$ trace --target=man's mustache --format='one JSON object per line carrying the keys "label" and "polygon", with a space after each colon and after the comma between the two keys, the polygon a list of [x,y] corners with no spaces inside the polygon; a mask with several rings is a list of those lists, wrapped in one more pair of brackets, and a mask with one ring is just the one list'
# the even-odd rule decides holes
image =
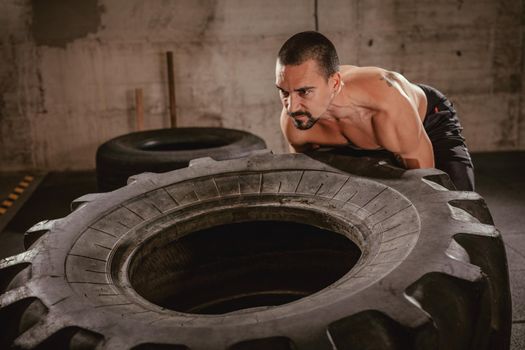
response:
{"label": "man's mustache", "polygon": [[295,112],[288,112],[288,115],[291,117],[306,116],[309,118],[313,118],[312,117],[311,113],[310,113],[306,111],[297,111]]}

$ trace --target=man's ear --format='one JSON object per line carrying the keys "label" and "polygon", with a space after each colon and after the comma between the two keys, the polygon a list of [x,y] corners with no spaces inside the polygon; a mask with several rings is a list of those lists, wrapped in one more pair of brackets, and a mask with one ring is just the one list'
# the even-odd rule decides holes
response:
{"label": "man's ear", "polygon": [[332,91],[331,93],[331,97],[332,99],[339,90],[342,82],[342,77],[340,72],[336,72],[330,76],[329,81],[329,86]]}
{"label": "man's ear", "polygon": [[342,79],[341,73],[338,71],[337,70],[330,78],[330,86],[333,90],[334,88],[334,92],[338,90],[340,87]]}

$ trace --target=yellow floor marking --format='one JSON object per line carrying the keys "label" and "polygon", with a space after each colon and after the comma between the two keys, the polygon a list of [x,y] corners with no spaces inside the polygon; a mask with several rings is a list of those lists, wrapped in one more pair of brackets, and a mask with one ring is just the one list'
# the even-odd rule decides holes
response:
{"label": "yellow floor marking", "polygon": [[30,175],[26,175],[8,196],[8,198],[2,201],[0,209],[0,215],[4,214],[7,210],[8,208],[12,206],[14,201],[18,199],[20,196],[30,184],[30,182],[34,180],[34,177]]}

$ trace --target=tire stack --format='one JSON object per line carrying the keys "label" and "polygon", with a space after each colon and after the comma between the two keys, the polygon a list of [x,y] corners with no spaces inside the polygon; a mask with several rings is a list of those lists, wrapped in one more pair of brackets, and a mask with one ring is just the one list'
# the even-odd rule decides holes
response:
{"label": "tire stack", "polygon": [[276,155],[262,151],[240,159],[219,161],[208,158],[195,159],[185,168],[161,174],[144,174],[133,177],[128,185],[113,192],[87,195],[73,202],[74,212],[64,218],[38,224],[26,233],[27,252],[0,261],[0,319],[2,330],[0,348],[49,349],[313,349],[509,349],[511,306],[504,245],[483,199],[477,193],[454,191],[446,174],[434,169],[406,171],[375,160],[332,155]]}

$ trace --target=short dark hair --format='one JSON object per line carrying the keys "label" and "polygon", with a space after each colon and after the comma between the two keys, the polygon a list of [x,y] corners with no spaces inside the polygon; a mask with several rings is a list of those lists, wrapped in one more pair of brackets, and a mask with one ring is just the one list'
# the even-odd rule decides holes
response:
{"label": "short dark hair", "polygon": [[314,59],[318,64],[320,68],[327,79],[336,72],[339,71],[339,61],[336,49],[330,40],[320,33],[313,31],[304,31],[296,34],[289,38],[283,45],[279,51],[278,56],[279,62],[284,65],[299,65],[310,59]]}

